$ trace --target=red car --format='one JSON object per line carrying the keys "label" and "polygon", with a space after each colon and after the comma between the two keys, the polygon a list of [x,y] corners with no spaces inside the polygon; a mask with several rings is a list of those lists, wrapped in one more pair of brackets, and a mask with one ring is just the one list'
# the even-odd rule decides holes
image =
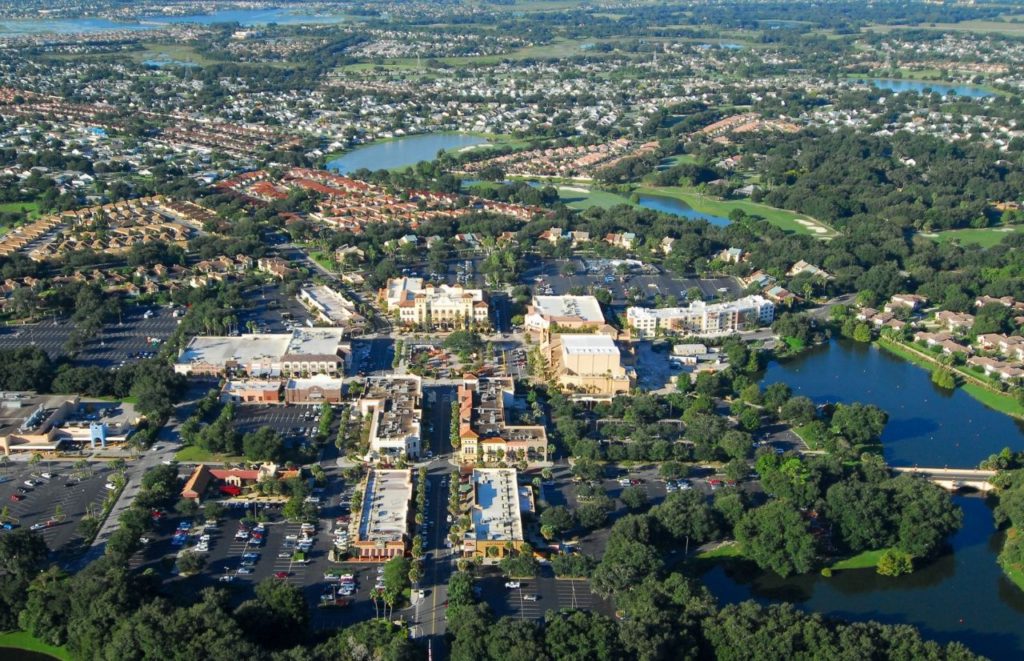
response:
{"label": "red car", "polygon": [[274,574],[275,579],[283,580],[287,578],[289,576],[289,572],[283,571],[279,571]]}
{"label": "red car", "polygon": [[10,499],[10,500],[14,502],[18,502],[23,501],[25,497],[22,495],[18,494],[14,493],[16,494],[11,494]]}
{"label": "red car", "polygon": [[641,484],[643,480],[636,479],[632,479],[629,481],[631,486],[637,486]]}

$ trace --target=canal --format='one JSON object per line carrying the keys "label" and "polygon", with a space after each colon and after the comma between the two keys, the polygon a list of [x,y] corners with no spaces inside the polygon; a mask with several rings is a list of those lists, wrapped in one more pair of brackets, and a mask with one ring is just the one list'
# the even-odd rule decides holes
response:
{"label": "canal", "polygon": [[[958,640],[977,652],[995,659],[1024,657],[1024,633],[1020,626],[1024,612],[1024,593],[1003,576],[996,559],[1004,534],[995,530],[989,503],[983,497],[958,495],[953,500],[964,512],[964,524],[941,557],[908,576],[887,579],[870,570],[837,571],[830,579],[813,574],[784,579],[743,562],[714,565],[702,578],[723,604],[753,599],[763,603],[786,601],[806,610],[851,620],[874,620],[894,624],[904,623],[918,626],[925,636],[942,642]],[[982,459],[1004,447],[1024,449],[1024,434],[1016,421],[987,407],[959,390],[949,393],[932,385],[928,372],[876,347],[845,340],[836,340],[790,359],[770,364],[763,383],[781,382],[817,402],[861,402],[874,404],[888,410],[890,418],[882,439],[886,459],[894,465],[974,467]]]}

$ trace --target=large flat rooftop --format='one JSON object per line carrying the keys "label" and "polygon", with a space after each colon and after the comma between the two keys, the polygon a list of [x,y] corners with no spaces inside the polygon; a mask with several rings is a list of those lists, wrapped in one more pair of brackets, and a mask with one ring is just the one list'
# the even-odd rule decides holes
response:
{"label": "large flat rooftop", "polygon": [[344,328],[321,328],[301,329],[294,331],[287,346],[286,354],[293,356],[307,355],[314,356],[336,356],[343,343]]}
{"label": "large flat rooftop", "polygon": [[289,334],[246,334],[238,336],[198,336],[193,338],[177,360],[179,364],[201,363],[215,365],[222,365],[232,362],[243,364],[269,359],[277,360],[287,351],[293,335]]}
{"label": "large flat rooftop", "polygon": [[595,355],[618,356],[620,351],[610,336],[599,334],[589,334],[585,335],[565,334],[561,336],[563,352],[567,355]]}
{"label": "large flat rooftop", "polygon": [[472,516],[475,538],[479,541],[523,541],[523,531],[516,469],[497,468],[495,469],[475,469],[472,476],[475,493],[475,500]]}
{"label": "large flat rooftop", "polygon": [[532,303],[534,309],[533,312],[541,316],[552,320],[565,319],[579,320],[585,322],[604,323],[604,317],[599,303],[594,296],[582,296],[564,295],[562,296],[534,296]]}
{"label": "large flat rooftop", "polygon": [[376,469],[369,472],[363,498],[359,529],[359,541],[368,542],[389,542],[400,541],[408,531],[408,507],[413,494],[411,470],[384,470]]}

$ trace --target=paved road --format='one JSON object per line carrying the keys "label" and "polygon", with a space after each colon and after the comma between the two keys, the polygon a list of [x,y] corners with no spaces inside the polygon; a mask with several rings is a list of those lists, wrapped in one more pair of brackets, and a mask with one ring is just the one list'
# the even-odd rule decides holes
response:
{"label": "paved road", "polygon": [[412,630],[414,637],[427,638],[433,653],[443,659],[446,624],[447,584],[454,567],[454,558],[445,544],[448,527],[446,522],[447,512],[448,486],[443,482],[455,469],[449,462],[452,452],[449,435],[451,411],[451,402],[455,400],[456,392],[452,386],[431,386],[424,387],[424,395],[426,411],[424,416],[430,426],[429,439],[436,458],[428,464],[428,478],[427,521],[431,522],[425,545],[424,579],[420,584],[426,595],[414,604],[414,622]]}

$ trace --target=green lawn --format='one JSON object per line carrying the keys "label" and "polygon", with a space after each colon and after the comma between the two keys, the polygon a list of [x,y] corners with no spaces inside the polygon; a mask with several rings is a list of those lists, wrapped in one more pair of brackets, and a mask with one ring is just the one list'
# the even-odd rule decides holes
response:
{"label": "green lawn", "polygon": [[895,30],[912,29],[939,30],[945,32],[949,31],[983,33],[996,33],[1009,36],[1024,36],[1024,23],[1014,23],[998,20],[979,20],[962,21],[958,23],[939,23],[910,26],[896,25],[879,25],[871,26],[867,29],[877,32],[889,32]]}
{"label": "green lawn", "polygon": [[561,201],[571,208],[580,210],[596,206],[607,209],[622,204],[630,205],[631,203],[627,198],[615,193],[592,189],[582,192],[561,187],[557,188]]}
{"label": "green lawn", "polygon": [[669,197],[680,200],[695,210],[700,212],[727,217],[733,209],[739,209],[748,214],[762,217],[768,222],[778,227],[784,231],[824,238],[832,238],[838,233],[823,223],[797,213],[746,200],[723,200],[700,194],[694,190],[681,187],[662,187],[644,186],[636,189],[637,193]]}
{"label": "green lawn", "polygon": [[1024,231],[1024,226],[1014,226],[1012,227],[997,227],[978,229],[964,229],[948,230],[935,233],[922,233],[922,235],[940,242],[957,242],[963,244],[974,244],[987,248],[999,244],[1007,235]]}
{"label": "green lawn", "polygon": [[65,647],[56,647],[48,644],[36,638],[27,632],[18,631],[0,634],[0,648],[6,647],[30,651],[48,655],[55,658],[69,661],[72,658]]}
{"label": "green lawn", "polygon": [[212,453],[196,446],[187,446],[178,451],[175,455],[176,460],[183,463],[238,463],[244,461],[244,457],[219,454]]}
{"label": "green lawn", "polygon": [[8,203],[0,203],[0,212],[16,212],[27,211],[27,216],[30,220],[39,216],[39,208],[37,202],[10,202]]}
{"label": "green lawn", "polygon": [[877,566],[878,562],[882,555],[887,549],[878,549],[866,551],[848,558],[838,561],[831,566],[831,570],[843,570],[873,568]]}
{"label": "green lawn", "polygon": [[700,560],[713,560],[725,558],[742,558],[743,554],[739,544],[733,543],[723,545],[711,550],[702,552],[696,555],[696,558]]}

